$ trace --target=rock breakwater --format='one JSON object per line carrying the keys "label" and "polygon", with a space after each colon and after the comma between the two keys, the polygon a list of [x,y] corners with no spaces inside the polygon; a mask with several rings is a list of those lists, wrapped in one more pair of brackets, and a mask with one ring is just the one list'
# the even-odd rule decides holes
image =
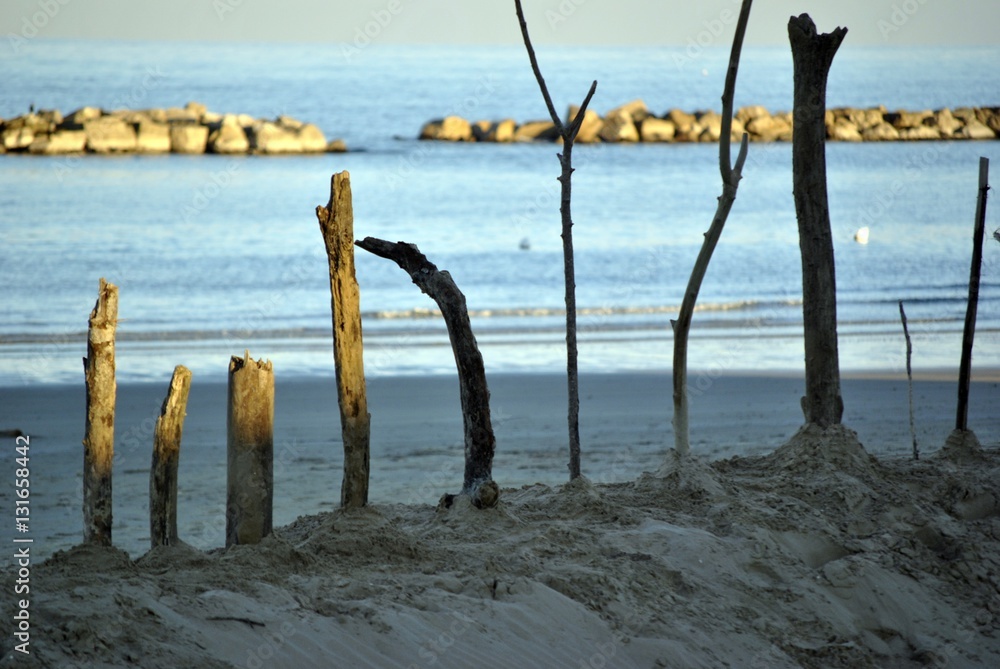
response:
{"label": "rock breakwater", "polygon": [[[1000,135],[1000,107],[983,107],[912,111],[891,111],[882,106],[871,108],[833,108],[826,111],[827,138],[836,141],[994,140]],[[659,116],[653,114],[642,100],[636,100],[608,111],[603,117],[591,109],[585,113],[576,141],[580,143],[615,142],[717,142],[721,137],[722,116],[714,111],[687,112],[672,108]],[[456,115],[425,123],[419,134],[421,140],[502,142],[557,141],[558,133],[550,120],[530,121],[518,124],[514,119],[469,121]],[[772,112],[760,106],[746,106],[737,111],[732,122],[732,140],[738,142],[745,131],[754,142],[790,141],[793,133],[793,112]],[[567,121],[577,118],[578,108],[571,105],[566,116]]]}
{"label": "rock breakwater", "polygon": [[222,114],[209,111],[202,103],[190,102],[185,106],[160,109],[106,111],[95,107],[82,107],[65,116],[58,110],[39,110],[7,120],[0,119],[0,153],[21,153],[43,155],[78,153],[109,154],[131,153],[240,154],[296,154],[346,151],[343,140],[329,141],[316,125],[285,116],[271,120],[254,118],[246,114]]}

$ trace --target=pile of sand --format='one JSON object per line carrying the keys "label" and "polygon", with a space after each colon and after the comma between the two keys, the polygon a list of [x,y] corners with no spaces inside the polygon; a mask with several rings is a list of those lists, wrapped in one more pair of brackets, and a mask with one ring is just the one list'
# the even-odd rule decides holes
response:
{"label": "pile of sand", "polygon": [[1000,452],[970,448],[921,460],[875,460],[848,430],[807,428],[769,456],[713,462],[671,456],[661,470],[630,483],[595,485],[583,479],[557,488],[539,485],[504,492],[498,509],[476,510],[461,498],[450,509],[397,505],[302,517],[257,545],[203,553],[187,547],[156,549],[134,562],[117,549],[78,548],[57,554],[33,571],[32,656],[11,658],[10,615],[3,616],[4,666],[283,667],[466,667],[470,666],[621,667],[845,667],[1000,666]]}

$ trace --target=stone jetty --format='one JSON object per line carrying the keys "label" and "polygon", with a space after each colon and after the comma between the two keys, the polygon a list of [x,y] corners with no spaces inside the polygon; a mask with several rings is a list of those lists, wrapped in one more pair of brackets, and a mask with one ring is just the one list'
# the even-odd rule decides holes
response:
{"label": "stone jetty", "polygon": [[[952,140],[996,140],[1000,134],[1000,107],[986,107],[912,111],[891,111],[881,106],[867,109],[851,108],[828,109],[826,115],[827,136],[830,140],[851,142],[874,141]],[[585,114],[576,141],[580,143],[616,142],[717,142],[721,137],[722,116],[714,111],[686,112],[673,108],[658,116],[651,112],[642,100],[635,100],[607,112],[603,117],[589,108]],[[469,121],[456,115],[425,123],[419,134],[421,140],[502,142],[555,141],[560,138],[551,120],[530,121],[518,124],[514,119]],[[794,115],[790,112],[771,112],[760,106],[746,106],[737,111],[732,122],[732,140],[738,142],[745,131],[754,142],[791,141]],[[566,116],[567,122],[577,116],[578,108],[571,105]]]}
{"label": "stone jetty", "polygon": [[93,107],[83,107],[65,116],[59,110],[41,110],[7,120],[0,119],[0,153],[23,153],[41,155],[68,154],[176,153],[193,154],[297,154],[347,151],[343,140],[329,141],[316,125],[285,116],[271,120],[254,118],[246,114],[222,114],[208,111],[205,105],[191,101],[183,108],[108,111]]}

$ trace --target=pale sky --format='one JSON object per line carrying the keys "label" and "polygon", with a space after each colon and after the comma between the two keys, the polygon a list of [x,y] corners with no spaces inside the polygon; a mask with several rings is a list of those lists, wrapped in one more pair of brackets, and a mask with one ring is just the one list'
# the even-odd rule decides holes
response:
{"label": "pale sky", "polygon": [[[226,0],[0,0],[0,33],[7,41],[21,37],[157,40],[233,40],[253,42],[348,42],[369,38],[382,43],[453,43],[520,44],[520,35],[511,0]],[[1000,43],[1000,0],[756,0],[747,32],[747,44],[787,44],[787,20],[792,14],[810,13],[822,33],[846,25],[854,45],[995,45]],[[742,0],[522,0],[535,44],[620,45],[624,44],[728,46]]]}

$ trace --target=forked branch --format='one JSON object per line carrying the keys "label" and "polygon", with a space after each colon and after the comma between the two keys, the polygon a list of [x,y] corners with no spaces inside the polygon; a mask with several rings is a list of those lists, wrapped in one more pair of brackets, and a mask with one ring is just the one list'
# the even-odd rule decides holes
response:
{"label": "forked branch", "polygon": [[720,172],[723,184],[723,191],[714,217],[705,238],[688,283],[678,317],[672,324],[674,336],[673,385],[675,448],[678,455],[686,455],[690,447],[689,417],[687,387],[687,348],[689,331],[696,301],[713,252],[717,244],[734,201],[748,151],[748,135],[744,132],[735,166],[730,165],[730,137],[732,130],[733,100],[741,49],[750,11],[752,0],[744,0],[739,17],[733,42],[722,100],[722,121],[720,141]]}

